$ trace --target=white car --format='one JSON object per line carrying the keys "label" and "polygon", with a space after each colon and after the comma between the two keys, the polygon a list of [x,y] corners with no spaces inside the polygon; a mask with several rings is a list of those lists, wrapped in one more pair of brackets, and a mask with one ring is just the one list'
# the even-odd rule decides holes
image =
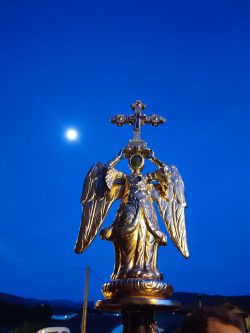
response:
{"label": "white car", "polygon": [[37,333],[70,333],[70,330],[68,328],[64,327],[46,327],[48,328],[44,328],[36,332]]}

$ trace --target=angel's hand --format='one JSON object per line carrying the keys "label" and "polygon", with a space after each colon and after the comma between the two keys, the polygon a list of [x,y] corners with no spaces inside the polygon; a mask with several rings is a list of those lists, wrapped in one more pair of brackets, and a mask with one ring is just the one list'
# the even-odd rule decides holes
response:
{"label": "angel's hand", "polygon": [[161,245],[166,246],[167,244],[167,237],[163,232],[159,231],[157,231],[156,234],[157,235],[156,240],[159,245]]}
{"label": "angel's hand", "polygon": [[153,162],[154,157],[155,159],[154,153],[154,152],[155,151],[151,150],[148,156],[148,159],[152,161]]}
{"label": "angel's hand", "polygon": [[112,226],[107,227],[103,228],[100,232],[100,237],[104,240],[111,240],[112,233],[113,229]]}

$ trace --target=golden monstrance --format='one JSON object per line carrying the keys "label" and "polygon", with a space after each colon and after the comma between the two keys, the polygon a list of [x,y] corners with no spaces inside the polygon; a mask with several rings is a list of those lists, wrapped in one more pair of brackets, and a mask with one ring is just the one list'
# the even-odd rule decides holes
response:
{"label": "golden monstrance", "polygon": [[[142,125],[150,124],[156,126],[165,123],[165,119],[156,114],[149,116],[143,113],[145,106],[141,101],[136,101],[131,106],[134,113],[128,116],[122,114],[112,117],[111,122],[119,127],[129,123],[134,128],[133,137],[117,156],[105,164],[97,163],[90,169],[86,177],[81,198],[82,210],[82,218],[78,237],[75,248],[76,253],[82,253],[91,243],[99,231],[101,238],[112,242],[115,250],[115,260],[114,269],[109,281],[102,286],[103,299],[96,302],[96,309],[108,311],[121,311],[123,320],[123,333],[156,332],[155,323],[153,316],[154,311],[178,309],[180,303],[170,299],[173,292],[172,286],[163,281],[163,276],[157,266],[157,260],[158,246],[167,246],[167,236],[159,229],[155,208],[157,207],[169,235],[178,249],[185,258],[189,257],[189,252],[187,244],[185,220],[185,210],[186,204],[183,181],[179,172],[175,166],[166,164],[155,157],[154,151],[148,148],[146,143],[141,137],[141,129]],[[111,206],[116,200],[120,200],[120,205],[113,222],[110,226],[100,229]],[[126,174],[118,170],[115,166],[123,159],[127,159],[132,174]],[[145,160],[151,161],[156,167],[155,171],[146,174],[142,173]]]}

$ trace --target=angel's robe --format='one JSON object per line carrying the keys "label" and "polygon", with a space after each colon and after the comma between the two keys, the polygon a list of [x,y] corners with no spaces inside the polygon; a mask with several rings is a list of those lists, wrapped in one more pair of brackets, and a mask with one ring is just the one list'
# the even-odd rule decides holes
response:
{"label": "angel's robe", "polygon": [[153,204],[153,195],[154,187],[151,183],[156,173],[145,175],[134,173],[128,176],[120,173],[118,174],[125,182],[125,193],[114,222],[111,227],[112,231],[109,238],[114,243],[116,256],[115,268],[111,279],[136,278],[161,279],[162,277],[157,267],[157,251],[158,245],[166,245],[166,236],[161,232],[159,228],[155,211]]}

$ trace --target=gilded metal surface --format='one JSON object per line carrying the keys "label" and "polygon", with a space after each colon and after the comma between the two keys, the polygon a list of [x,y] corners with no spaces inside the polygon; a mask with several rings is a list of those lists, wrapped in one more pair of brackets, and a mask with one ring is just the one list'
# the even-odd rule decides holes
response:
{"label": "gilded metal surface", "polygon": [[[108,298],[128,293],[127,285],[130,285],[130,297],[140,295],[163,298],[171,295],[171,287],[160,282],[163,278],[157,267],[157,257],[158,247],[167,245],[167,236],[160,230],[154,205],[156,205],[172,240],[184,257],[189,257],[186,235],[185,218],[184,210],[186,206],[184,190],[184,184],[178,170],[175,166],[165,164],[155,157],[153,152],[141,138],[141,125],[146,124],[159,125],[166,120],[156,115],[150,116],[143,115],[142,111],[145,107],[142,102],[136,101],[132,106],[136,115],[127,117],[119,115],[112,118],[112,122],[120,126],[126,124],[134,125],[134,135],[127,145],[116,157],[106,164],[98,163],[91,168],[85,180],[81,199],[82,207],[82,219],[78,238],[75,249],[77,253],[83,252],[90,244],[98,232],[113,202],[119,199],[121,202],[113,224],[101,230],[100,235],[103,239],[113,242],[115,250],[115,263],[114,270],[111,276],[111,281],[103,287],[104,296]],[[126,174],[114,168],[122,159],[128,159],[131,174]],[[142,174],[145,159],[151,161],[157,168],[153,173]],[[153,288],[147,288],[145,280],[152,281]],[[158,285],[164,288],[160,291],[156,289]],[[117,291],[113,288],[116,284]],[[133,283],[129,282],[132,278]]]}
{"label": "gilded metal surface", "polygon": [[114,298],[118,298],[126,295],[126,297],[142,297],[140,296],[146,297],[162,299],[168,298],[172,296],[173,290],[171,286],[163,281],[146,279],[117,279],[104,284],[102,288],[102,293],[106,299]]}
{"label": "gilded metal surface", "polygon": [[159,311],[172,310],[172,311],[176,310],[181,306],[180,302],[167,299],[162,299],[143,297],[121,297],[123,298],[108,299],[102,300],[98,300],[95,304],[96,309],[102,310],[105,311],[112,311],[116,312],[121,310],[124,306],[130,306],[128,307],[134,306],[137,308],[141,306],[142,307],[149,306],[153,309]]}

